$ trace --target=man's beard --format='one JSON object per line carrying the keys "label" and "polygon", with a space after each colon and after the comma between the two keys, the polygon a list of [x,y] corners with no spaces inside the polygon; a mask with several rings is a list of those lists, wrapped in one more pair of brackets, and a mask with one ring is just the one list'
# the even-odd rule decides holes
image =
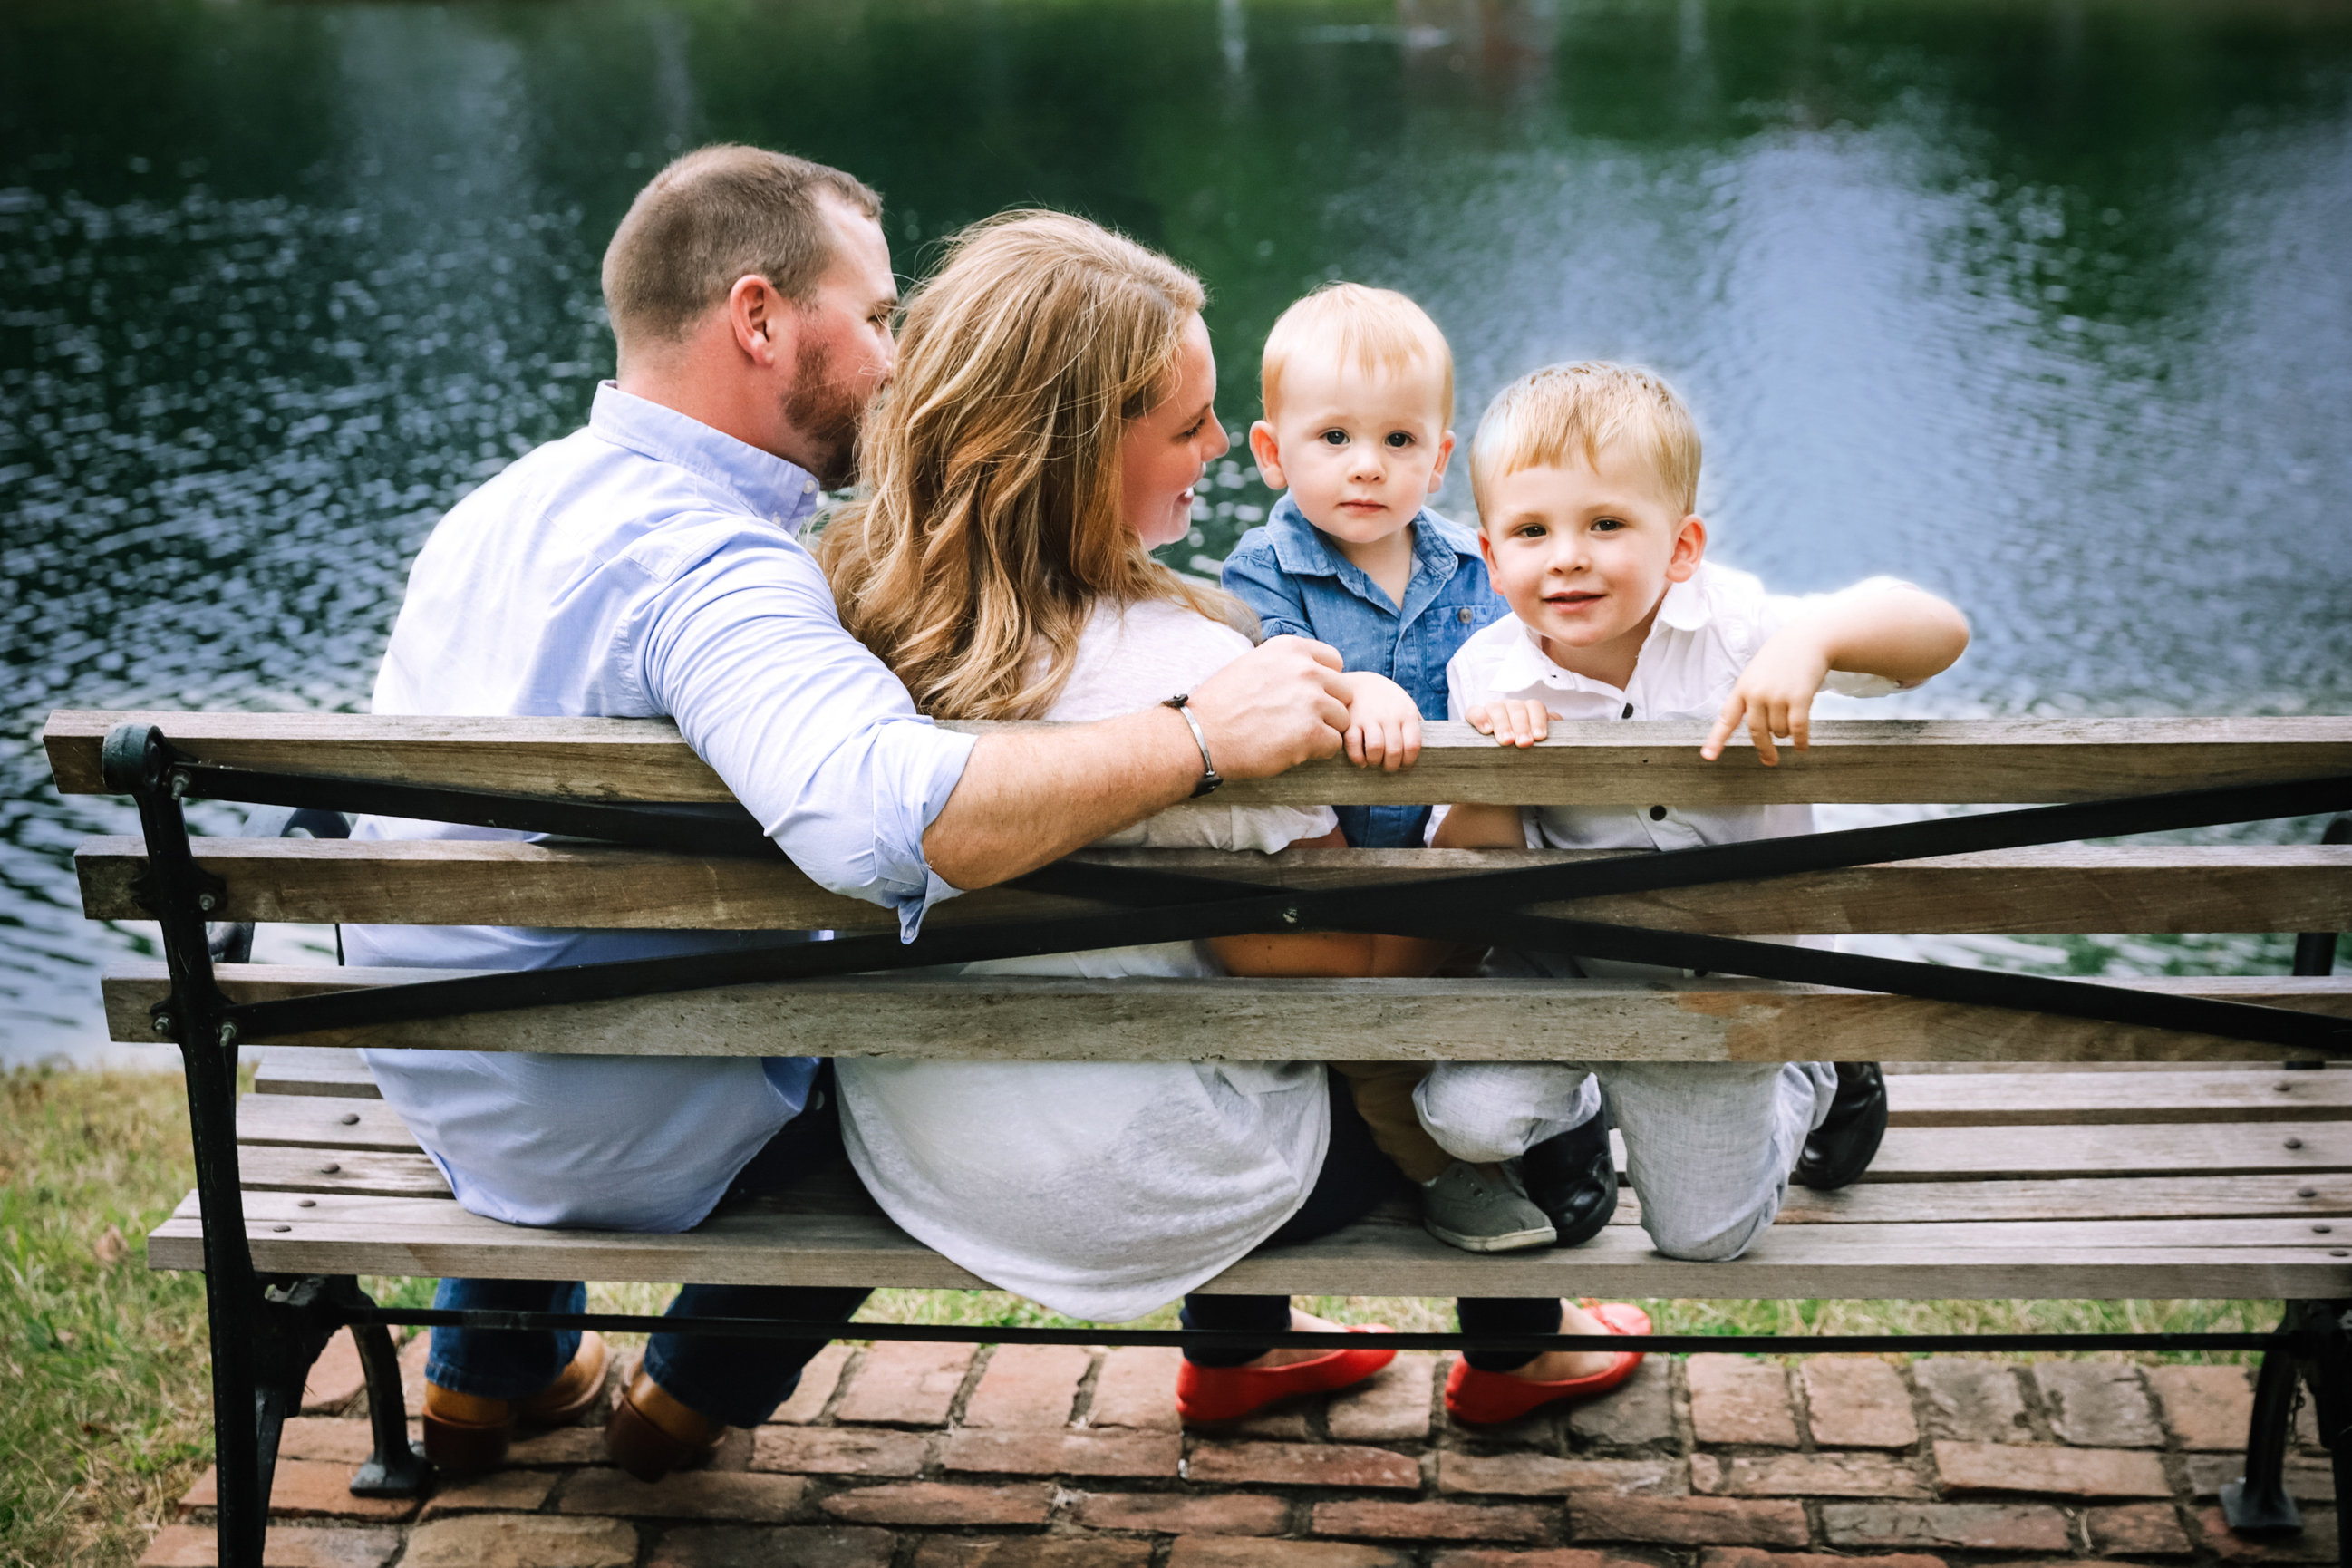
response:
{"label": "man's beard", "polygon": [[824,346],[803,341],[795,359],[793,386],[784,407],[785,416],[808,443],[812,473],[823,489],[839,489],[856,478],[856,443],[867,399],[835,381],[832,357]]}

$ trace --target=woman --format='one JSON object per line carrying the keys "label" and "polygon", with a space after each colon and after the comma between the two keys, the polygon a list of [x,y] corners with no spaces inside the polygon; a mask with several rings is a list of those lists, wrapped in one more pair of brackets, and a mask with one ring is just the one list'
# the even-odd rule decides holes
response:
{"label": "woman", "polygon": [[[848,629],[877,652],[933,718],[1088,720],[1179,694],[1248,648],[1255,620],[1235,600],[1178,577],[1148,554],[1189,531],[1196,481],[1229,444],[1213,408],[1215,377],[1197,280],[1169,260],[1081,219],[1032,212],[969,229],[908,303],[895,383],[869,420],[861,456],[868,492],[833,520],[818,545]],[[907,1231],[989,1281],[1089,1321],[1129,1321],[1207,1281],[1262,1243],[1306,1240],[1356,1219],[1392,1190],[1397,1178],[1320,1064],[926,1062],[845,1058],[838,1064],[845,1138],[861,1178]],[[1438,956],[1432,945],[1383,936],[1309,935],[1171,943],[966,966],[965,973],[1092,976],[1424,973]],[[1188,1419],[1228,1419],[1290,1394],[1340,1387],[1378,1372],[1393,1352],[1188,1351],[1178,1401]],[[1338,837],[1329,809],[1179,805],[1106,844],[1275,850]],[[1496,1387],[1464,1408],[1482,1413],[1597,1392],[1630,1373],[1635,1355],[1555,1352],[1513,1368],[1514,1356],[1466,1358]],[[1594,1314],[1540,1300],[1462,1302],[1465,1326],[1479,1331],[1640,1331],[1647,1322],[1630,1308]],[[1337,1329],[1274,1298],[1191,1295],[1187,1325],[1237,1330]],[[1411,701],[1378,677],[1352,676],[1351,739]]]}

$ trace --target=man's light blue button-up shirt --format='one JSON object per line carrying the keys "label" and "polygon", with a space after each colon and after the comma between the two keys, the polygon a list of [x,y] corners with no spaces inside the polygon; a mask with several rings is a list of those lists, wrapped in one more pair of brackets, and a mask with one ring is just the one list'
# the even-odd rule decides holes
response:
{"label": "man's light blue button-up shirt", "polygon": [[[1475,533],[1425,508],[1414,519],[1414,563],[1401,605],[1310,524],[1289,494],[1277,500],[1266,523],[1245,533],[1224,563],[1222,584],[1257,612],[1265,636],[1297,635],[1326,642],[1341,653],[1345,668],[1386,675],[1412,696],[1425,720],[1446,719],[1446,664],[1471,635],[1509,614],[1507,605],[1492,590]],[[1341,806],[1337,811],[1347,842],[1360,847],[1421,847],[1427,806]]]}
{"label": "man's light blue button-up shirt", "polygon": [[[667,716],[803,871],[831,889],[896,908],[909,936],[930,902],[954,891],[928,870],[921,838],[956,784],[974,742],[921,720],[897,678],[841,627],[826,578],[795,535],[817,504],[814,479],[793,465],[609,384],[599,389],[587,427],[527,455],[458,504],[440,521],[417,559],[374,691],[374,711],[394,714]],[[817,1063],[809,1058],[658,1058],[380,1050],[363,1053],[382,1091],[473,1211],[514,1223],[679,1230],[700,1221],[751,1156],[803,1107]],[[727,944],[712,933],[355,925],[344,931],[346,960],[355,965],[517,968],[655,956]],[[512,837],[488,829],[363,817],[355,837]]]}

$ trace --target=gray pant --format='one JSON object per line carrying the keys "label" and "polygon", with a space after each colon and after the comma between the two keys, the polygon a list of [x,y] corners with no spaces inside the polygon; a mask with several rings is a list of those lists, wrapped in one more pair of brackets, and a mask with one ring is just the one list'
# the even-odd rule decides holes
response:
{"label": "gray pant", "polygon": [[[1513,1159],[1536,1143],[1580,1125],[1605,1104],[1625,1141],[1628,1176],[1640,1199],[1642,1224],[1660,1254],[1696,1261],[1738,1258],[1775,1218],[1805,1138],[1828,1114],[1838,1083],[1831,1063],[1560,1062],[1439,1064],[1415,1091],[1415,1107],[1433,1139],[1456,1158],[1478,1163]],[[1500,952],[1487,966],[1488,973],[1602,978],[1682,978],[1680,971]]]}

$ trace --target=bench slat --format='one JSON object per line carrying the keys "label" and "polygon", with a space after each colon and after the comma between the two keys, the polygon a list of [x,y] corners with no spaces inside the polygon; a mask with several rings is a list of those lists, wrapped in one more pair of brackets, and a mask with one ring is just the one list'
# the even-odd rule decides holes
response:
{"label": "bench slat", "polygon": [[[2059,1132],[2039,1126],[1891,1127],[1864,1184],[2126,1176],[2225,1176],[2352,1172],[2352,1122],[2315,1121],[2172,1124],[2158,1134],[2131,1125],[2080,1126]],[[318,1150],[331,1159],[347,1150],[418,1153],[416,1142],[396,1115],[382,1102],[320,1097],[255,1095],[238,1102],[239,1143]]]}
{"label": "bench slat", "polygon": [[2072,1178],[2028,1180],[1865,1182],[1828,1194],[1790,1186],[1777,1222],[1783,1225],[1850,1224],[1904,1224],[1917,1221],[1995,1220],[2039,1221],[2177,1218],[2272,1215],[2325,1221],[2352,1214],[2352,1173],[2296,1175]]}
{"label": "bench slat", "polygon": [[236,1142],[245,1146],[281,1146],[312,1152],[323,1158],[339,1160],[349,1152],[378,1151],[424,1158],[419,1145],[398,1114],[382,1100],[334,1096],[255,1094],[238,1100],[236,1117]]}
{"label": "bench slat", "polygon": [[[2352,1174],[2242,1177],[2168,1177],[2000,1181],[1866,1183],[1827,1194],[1792,1186],[1777,1220],[1781,1225],[1875,1224],[1975,1220],[2086,1220],[2271,1216],[2336,1222],[2352,1214]],[[344,1151],[328,1158],[313,1149],[249,1145],[239,1151],[243,1184],[247,1191],[408,1197],[450,1197],[450,1191],[436,1167],[422,1154]],[[1612,1224],[1638,1225],[1639,1196],[1626,1188]]]}
{"label": "bench slat", "polygon": [[261,1047],[253,1081],[254,1094],[320,1095],[348,1098],[380,1099],[380,1090],[355,1050],[345,1048],[290,1047]]}
{"label": "bench slat", "polygon": [[451,1190],[436,1166],[412,1144],[408,1152],[344,1149],[326,1150],[312,1146],[284,1146],[246,1142],[238,1152],[241,1184],[247,1191],[274,1191],[301,1194],[337,1194],[410,1197],[451,1197]]}
{"label": "bench slat", "polygon": [[[1656,1258],[1637,1229],[1618,1226],[1575,1250],[1470,1258],[1431,1238],[1402,1213],[1386,1213],[1311,1244],[1266,1251],[1244,1259],[1204,1288],[1212,1292],[1394,1295],[1600,1293],[1633,1296],[2113,1299],[2187,1295],[2241,1297],[2352,1295],[2352,1264],[2300,1221],[2157,1221],[2044,1225],[1798,1226],[1776,1227],[1737,1264],[1687,1264]],[[971,1289],[976,1279],[874,1215],[731,1211],[681,1237],[521,1229],[480,1218],[445,1200],[320,1196],[305,1210],[291,1194],[253,1194],[247,1200],[247,1226],[257,1267],[269,1272],[320,1272]],[[200,1267],[202,1229],[191,1196],[149,1241],[152,1268]]]}
{"label": "bench slat", "polygon": [[2271,1121],[2352,1118],[2352,1072],[2254,1072],[2241,1068],[2187,1072],[2009,1074],[1894,1074],[1888,1078],[1891,1125],[1923,1126]]}
{"label": "bench slat", "polygon": [[[2352,718],[2290,717],[1822,721],[1812,727],[1813,747],[1768,770],[1739,752],[1712,765],[1696,755],[1706,725],[1675,721],[1564,725],[1552,740],[1528,752],[1505,751],[1461,724],[1428,723],[1421,762],[1406,773],[1357,769],[1338,759],[1305,764],[1274,780],[1232,781],[1222,798],[1230,804],[1410,804],[1440,800],[1512,804],[1953,803],[2052,802],[2213,784],[2268,782],[2352,772]],[[430,718],[336,714],[121,712],[63,710],[51,714],[43,736],[58,790],[71,795],[101,792],[98,753],[106,731],[120,721],[153,721],[184,752],[223,764],[593,799],[712,802],[731,796],[666,721],[551,718]]]}
{"label": "bench slat", "polygon": [[[1738,936],[1823,932],[2206,932],[2352,929],[2352,846],[2068,847],[1968,855],[1715,887],[1564,901],[1538,906],[1544,914]],[[896,914],[823,889],[787,862],[685,857],[601,846],[488,840],[338,841],[299,839],[196,839],[198,863],[227,884],[218,919],[258,921],[568,926],[589,921],[605,929],[896,929]],[[1273,857],[1175,851],[1096,855],[1088,858],[1307,890],[1595,858],[1570,852],[1290,850]],[[121,837],[89,838],[75,852],[86,916],[95,919],[150,919],[133,887],[147,867],[142,840]],[[1102,906],[1009,889],[985,889],[942,904],[929,919],[937,924],[1034,918]]]}
{"label": "bench slat", "polygon": [[[803,1055],[1084,1060],[1333,1059],[1548,1059],[1570,1040],[1582,1058],[1677,1060],[2281,1060],[2284,1047],[1999,1009],[1810,987],[1718,979],[1643,984],[1580,981],[937,979],[862,977],[736,987],[369,1027],[289,1039],[286,1044],[640,1055],[656,1040],[671,1055],[769,1055],[784,1045]],[[2352,977],[2232,976],[2148,979],[2133,984],[2165,994],[2238,999],[2352,1016]],[[217,973],[224,992],[239,1001],[436,978],[446,971],[223,964]],[[150,961],[121,964],[101,984],[113,1039],[151,1040],[148,1008],[169,993],[164,965]]]}
{"label": "bench slat", "polygon": [[[1889,1077],[1891,1126],[1948,1126],[2095,1122],[2132,1123],[2352,1119],[2352,1073],[2263,1072],[2249,1066],[2195,1071],[1922,1074],[1899,1072]],[[263,1048],[254,1081],[254,1093],[379,1098],[377,1088],[353,1049],[280,1047]]]}

